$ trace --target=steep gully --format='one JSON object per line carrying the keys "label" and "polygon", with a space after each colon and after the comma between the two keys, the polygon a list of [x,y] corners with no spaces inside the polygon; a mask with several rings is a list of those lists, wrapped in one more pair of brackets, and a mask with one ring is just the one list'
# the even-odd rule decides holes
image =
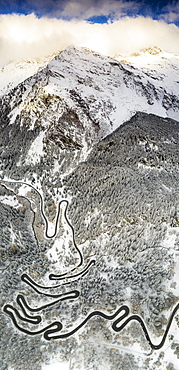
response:
{"label": "steep gully", "polygon": [[[112,324],[112,329],[118,333],[128,325],[132,321],[137,321],[140,325],[146,338],[146,339],[152,350],[159,350],[164,344],[175,315],[179,308],[179,303],[174,307],[169,319],[163,336],[159,344],[153,344],[143,320],[139,315],[133,315],[129,316],[130,311],[128,305],[122,305],[116,312],[111,315],[108,315],[98,310],[92,312],[76,327],[69,332],[60,334],[59,333],[63,328],[62,324],[59,320],[36,331],[31,331],[19,325],[17,319],[30,324],[37,325],[42,321],[42,317],[39,315],[33,316],[28,314],[27,310],[33,313],[35,313],[52,306],[59,302],[66,300],[70,300],[78,298],[80,294],[78,290],[69,291],[62,294],[56,294],[46,293],[47,289],[57,288],[63,285],[66,285],[80,278],[87,274],[91,266],[95,264],[95,260],[91,260],[83,269],[83,270],[76,274],[71,273],[84,264],[83,256],[76,244],[75,239],[75,234],[73,226],[70,223],[67,216],[67,208],[69,203],[66,199],[59,202],[56,216],[54,233],[50,236],[48,232],[48,221],[44,211],[44,204],[43,197],[37,189],[31,185],[23,182],[11,181],[5,183],[20,183],[24,185],[29,186],[38,194],[40,201],[40,210],[45,223],[45,232],[44,234],[47,239],[55,238],[58,230],[58,224],[62,202],[66,202],[66,206],[64,214],[65,219],[72,231],[73,244],[79,255],[80,259],[79,264],[69,272],[60,275],[52,274],[48,275],[50,280],[62,280],[61,284],[50,286],[44,286],[40,285],[34,281],[26,274],[21,275],[21,279],[38,293],[48,297],[54,298],[55,300],[42,306],[35,308],[30,307],[25,298],[22,294],[17,294],[16,301],[20,307],[23,317],[21,314],[16,308],[9,304],[5,304],[3,308],[4,313],[8,314],[16,328],[20,331],[28,335],[32,336],[44,333],[44,337],[46,340],[57,339],[65,339],[73,335],[79,330],[94,316],[99,316],[110,321],[115,320]],[[63,280],[75,279],[75,280],[63,282]],[[4,185],[5,181],[3,181],[3,186],[8,190],[8,188]],[[120,326],[119,323],[125,319],[125,320]],[[118,316],[122,311],[122,315]]]}

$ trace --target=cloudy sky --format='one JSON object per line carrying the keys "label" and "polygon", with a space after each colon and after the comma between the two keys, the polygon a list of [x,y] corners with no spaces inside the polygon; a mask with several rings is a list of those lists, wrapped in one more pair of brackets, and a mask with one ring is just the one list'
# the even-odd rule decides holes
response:
{"label": "cloudy sky", "polygon": [[48,55],[64,48],[70,45],[85,46],[104,54],[112,56],[116,54],[129,54],[140,49],[154,45],[161,47],[164,51],[179,53],[179,0],[144,0],[140,1],[128,0],[23,0],[0,0],[0,65],[5,64],[14,59],[30,58]]}

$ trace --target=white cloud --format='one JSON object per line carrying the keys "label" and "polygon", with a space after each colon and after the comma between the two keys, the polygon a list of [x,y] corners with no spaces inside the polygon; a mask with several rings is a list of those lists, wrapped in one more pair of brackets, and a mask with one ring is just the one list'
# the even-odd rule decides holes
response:
{"label": "white cloud", "polygon": [[161,19],[162,17],[165,21],[170,23],[171,22],[179,22],[179,1],[178,1],[174,4],[175,3],[169,4],[162,9],[162,13],[164,14],[161,14]]}
{"label": "white cloud", "polygon": [[135,0],[97,0],[35,0],[25,0],[19,4],[13,0],[0,0],[4,2],[3,9],[7,9],[11,13],[13,8],[17,10],[20,9],[27,13],[32,12],[32,11],[41,16],[45,16],[52,17],[61,18],[65,17],[70,18],[77,18],[83,20],[93,16],[115,14],[115,16],[126,15],[128,10],[128,9],[137,10],[141,4]]}
{"label": "white cloud", "polygon": [[110,1],[102,0],[88,0],[90,1],[82,0],[68,0],[64,5],[64,6],[63,10],[61,14],[62,16],[75,17],[80,18],[87,19],[94,16],[102,16],[100,15],[107,16],[111,14],[112,14],[116,17],[115,18],[120,16],[122,15],[126,15],[126,12],[130,9],[134,10],[133,11],[138,9],[138,3],[133,1],[117,0],[108,0]]}
{"label": "white cloud", "polygon": [[85,46],[107,55],[113,56],[116,54],[131,53],[139,50],[142,48],[154,45],[158,46],[166,51],[179,53],[179,28],[173,24],[168,25],[163,21],[156,21],[149,18],[140,17],[134,18],[126,17],[109,24],[90,24],[84,21],[70,20],[72,21],[66,21],[53,18],[42,18],[38,19],[33,13],[29,15],[0,15],[0,62],[1,66],[7,63],[11,60],[18,59],[29,59],[42,56],[46,56],[52,53],[65,48],[71,45],[80,46]]}

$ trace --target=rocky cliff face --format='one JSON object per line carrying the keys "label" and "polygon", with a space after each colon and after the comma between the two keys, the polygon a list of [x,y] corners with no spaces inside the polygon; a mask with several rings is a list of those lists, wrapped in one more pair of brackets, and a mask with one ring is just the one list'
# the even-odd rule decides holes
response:
{"label": "rocky cliff face", "polygon": [[[1,99],[1,182],[0,193],[1,227],[2,315],[2,369],[13,368],[19,370],[40,368],[54,353],[58,361],[70,362],[70,369],[134,369],[176,369],[175,364],[178,354],[177,334],[178,328],[178,305],[179,289],[177,276],[179,228],[178,209],[178,178],[179,172],[178,161],[179,123],[171,118],[176,114],[178,107],[175,89],[167,91],[159,74],[144,72],[131,66],[83,49],[69,48],[56,57],[43,69],[17,86]],[[141,111],[131,117],[138,107]]]}

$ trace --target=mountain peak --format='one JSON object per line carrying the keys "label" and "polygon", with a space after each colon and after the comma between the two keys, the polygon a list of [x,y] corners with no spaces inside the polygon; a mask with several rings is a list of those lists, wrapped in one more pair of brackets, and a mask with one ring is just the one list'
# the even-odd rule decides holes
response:
{"label": "mountain peak", "polygon": [[54,53],[45,57],[41,57],[33,59],[17,60],[12,61],[10,62],[6,65],[1,68],[0,69],[0,96],[1,96],[8,93],[16,86],[23,81],[37,73],[38,71],[42,69],[53,59],[54,59],[57,54],[58,53]]}
{"label": "mountain peak", "polygon": [[152,46],[150,47],[141,49],[140,51],[135,53],[131,54],[131,56],[138,56],[142,54],[158,55],[159,55],[163,52],[162,49],[157,46]]}

